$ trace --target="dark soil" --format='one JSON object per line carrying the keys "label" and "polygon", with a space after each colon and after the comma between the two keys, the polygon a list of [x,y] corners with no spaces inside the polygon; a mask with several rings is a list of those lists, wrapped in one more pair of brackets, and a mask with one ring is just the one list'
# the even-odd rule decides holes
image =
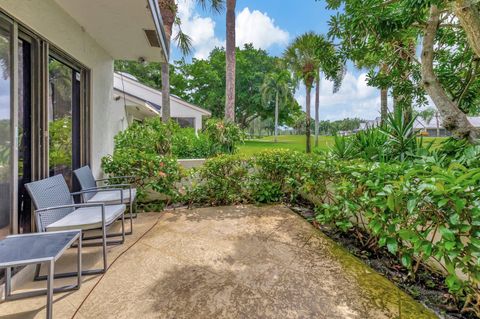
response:
{"label": "dark soil", "polygon": [[[341,245],[372,268],[382,274],[415,299],[434,311],[438,315],[443,318],[450,319],[471,319],[477,316],[470,314],[464,314],[460,313],[461,306],[457,303],[444,284],[444,276],[429,269],[420,264],[420,266],[415,277],[411,276],[406,268],[402,266],[398,258],[387,251],[387,249],[378,247],[365,247],[359,239],[358,234],[362,234],[362,230],[356,229],[349,232],[342,232],[333,227],[317,224],[314,219],[315,214],[312,208],[303,203],[300,205],[294,205],[289,208],[308,220],[334,241]],[[365,238],[369,237],[365,233]]]}

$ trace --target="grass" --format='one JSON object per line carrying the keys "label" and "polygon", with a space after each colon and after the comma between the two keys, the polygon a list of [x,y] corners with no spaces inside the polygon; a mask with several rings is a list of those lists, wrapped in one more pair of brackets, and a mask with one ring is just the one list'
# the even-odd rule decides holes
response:
{"label": "grass", "polygon": [[[266,137],[259,139],[246,140],[244,144],[239,146],[239,154],[252,155],[259,152],[270,149],[278,149],[280,148],[293,150],[301,152],[305,152],[306,142],[306,137],[303,135],[279,135],[277,144],[272,140],[274,140],[272,136]],[[333,143],[333,137],[329,136],[319,136],[319,144],[318,148],[314,148],[314,138],[312,135],[312,150],[316,149],[321,150],[328,150]]]}
{"label": "grass", "polygon": [[[306,138],[304,135],[279,135],[277,144],[273,140],[273,136],[266,137],[259,139],[246,140],[244,144],[239,146],[239,153],[249,156],[265,150],[274,149],[280,149],[280,148],[293,150],[301,152],[305,152]],[[318,148],[314,148],[314,136],[312,136],[312,150],[318,149],[319,150],[323,150],[327,151],[333,143],[333,136],[319,136],[319,144]],[[425,137],[424,140],[425,143],[435,140],[433,147],[438,147],[445,138]]]}

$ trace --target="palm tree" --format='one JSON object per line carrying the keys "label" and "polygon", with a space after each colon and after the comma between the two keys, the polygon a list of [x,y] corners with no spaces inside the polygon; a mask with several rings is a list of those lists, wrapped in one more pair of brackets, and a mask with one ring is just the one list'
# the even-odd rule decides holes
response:
{"label": "palm tree", "polygon": [[[324,71],[327,78],[334,80],[334,92],[338,91],[345,71],[344,65],[337,55],[333,46],[326,38],[313,32],[309,32],[297,37],[286,50],[284,54],[285,60],[289,68],[298,82],[302,82],[306,88],[306,152],[311,153],[311,134],[310,130],[311,114],[311,91],[314,82],[319,76],[319,72],[320,67]],[[318,87],[321,85],[318,82]]]}
{"label": "palm tree", "polygon": [[306,152],[311,153],[310,131],[311,115],[311,90],[319,67],[318,54],[317,55],[318,49],[317,45],[318,43],[318,35],[312,32],[311,32],[298,36],[294,40],[286,50],[284,56],[286,62],[289,68],[298,82],[302,81],[305,86],[306,90]]}
{"label": "palm tree", "polygon": [[262,98],[264,103],[269,104],[274,98],[275,104],[274,127],[274,141],[276,144],[278,135],[278,121],[280,104],[280,100],[284,100],[291,94],[290,85],[290,74],[284,70],[273,73],[267,75],[264,80],[263,84],[261,88]]}
{"label": "palm tree", "polygon": [[[388,114],[388,86],[383,86],[382,85],[380,94],[381,98],[381,121],[382,125],[384,124],[387,118]],[[386,75],[388,72],[388,65],[384,62],[381,66],[381,72]]]}
{"label": "palm tree", "polygon": [[225,119],[228,121],[234,122],[235,118],[235,84],[236,62],[235,52],[236,48],[235,31],[235,14],[236,0],[226,0],[227,4],[226,19],[226,88],[225,111]]}
{"label": "palm tree", "polygon": [[320,95],[320,87],[321,75],[321,71],[319,68],[318,71],[315,84],[315,147],[318,147],[319,143],[319,115]]}
{"label": "palm tree", "polygon": [[[178,11],[178,5],[177,0],[158,0],[167,42],[167,50],[170,50],[170,42],[171,44],[173,26],[175,25],[178,27],[178,31],[174,38],[182,54],[186,55],[191,52],[191,38],[183,32],[181,28],[181,22],[177,15]],[[170,118],[170,86],[169,61],[161,63],[162,93],[162,121],[167,122]],[[222,10],[224,0],[196,0],[206,10],[208,1],[209,6],[212,11],[218,12]]]}

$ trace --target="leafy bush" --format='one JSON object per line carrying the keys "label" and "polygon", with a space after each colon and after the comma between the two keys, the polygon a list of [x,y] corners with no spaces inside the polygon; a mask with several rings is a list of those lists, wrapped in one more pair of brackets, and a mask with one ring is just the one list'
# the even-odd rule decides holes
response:
{"label": "leafy bush", "polygon": [[414,131],[414,126],[415,118],[407,120],[404,113],[400,107],[393,113],[389,113],[384,125],[377,128],[369,128],[363,131],[358,132],[353,136],[335,136],[333,145],[330,151],[330,155],[338,159],[345,160],[360,158],[369,161],[381,162],[414,160],[424,156],[430,155],[430,150],[433,144],[433,140],[430,144],[424,144],[422,138],[417,137]]}
{"label": "leafy bush", "polygon": [[147,119],[142,123],[134,123],[125,130],[117,134],[114,139],[115,148],[115,152],[134,150],[151,154],[166,155],[171,155],[172,151],[173,136],[180,128],[176,122],[171,121],[167,123],[163,123],[159,117]]}
{"label": "leafy bush", "polygon": [[232,154],[236,152],[236,145],[244,141],[245,135],[244,131],[235,123],[226,122],[222,120],[212,119],[208,119],[205,124],[204,132],[210,140],[212,144],[213,153],[218,154]]}
{"label": "leafy bush", "polygon": [[249,181],[249,177],[251,169],[251,161],[243,158],[237,155],[219,155],[217,157],[207,160],[203,166],[198,169],[193,171],[191,175],[192,184],[187,190],[186,199],[190,204],[197,203],[212,205],[223,205],[241,203],[250,201],[250,195],[246,190],[246,186]]}
{"label": "leafy bush", "polygon": [[341,136],[335,135],[334,138],[334,143],[331,148],[330,151],[331,156],[341,160],[346,160],[354,158],[357,154],[357,149],[356,151],[355,146],[351,137]]}
{"label": "leafy bush", "polygon": [[[337,166],[330,189],[333,194],[334,201],[317,206],[317,221],[324,223],[331,223],[343,230],[351,229],[355,223],[364,227],[372,237],[363,240],[367,246],[376,243],[380,246],[386,246],[391,253],[398,255],[403,265],[409,269],[414,276],[420,262],[432,258],[445,263],[446,283],[451,292],[465,300],[465,309],[471,308],[478,312],[478,306],[474,301],[479,295],[478,285],[480,281],[480,225],[480,169],[468,169],[456,162],[446,169],[432,165],[405,163],[382,164],[376,163],[353,162]],[[461,280],[458,271],[466,275],[466,280]]]}
{"label": "leafy bush", "polygon": [[174,133],[172,140],[172,153],[178,158],[182,159],[203,158],[207,158],[216,155],[215,151],[212,146],[211,142],[207,135],[202,133],[196,134],[194,128],[182,128]]}
{"label": "leafy bush", "polygon": [[152,191],[166,195],[173,198],[177,197],[177,192],[176,183],[180,181],[182,175],[180,167],[177,162],[176,158],[169,156],[145,152],[134,149],[123,149],[119,151],[115,151],[113,156],[109,155],[102,158],[102,166],[106,174],[118,176],[134,176],[134,183],[138,190],[138,197],[139,201],[145,200],[148,191]]}

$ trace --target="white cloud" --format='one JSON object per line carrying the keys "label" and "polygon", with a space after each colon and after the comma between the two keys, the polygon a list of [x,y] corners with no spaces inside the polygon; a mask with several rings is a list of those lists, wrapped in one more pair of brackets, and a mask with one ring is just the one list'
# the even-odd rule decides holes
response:
{"label": "white cloud", "polygon": [[[178,0],[178,15],[181,20],[181,27],[184,33],[185,33],[192,39],[193,54],[194,58],[203,59],[207,58],[213,48],[224,46],[224,42],[215,36],[215,22],[209,17],[201,17],[195,10],[195,0]],[[174,34],[178,31],[175,28]]]}
{"label": "white cloud", "polygon": [[263,13],[257,10],[250,11],[249,7],[245,7],[238,15],[236,19],[236,38],[237,46],[242,46],[247,43],[252,43],[256,48],[267,49],[272,46],[278,44],[280,45],[287,44],[289,39],[289,33],[276,26],[274,19],[270,18],[267,13]]}
{"label": "white cloud", "polygon": [[[366,73],[360,73],[357,77],[350,72],[347,72],[341,87],[337,93],[333,94],[333,82],[327,80],[323,77],[321,82],[320,97],[320,103],[319,114],[320,120],[337,120],[345,118],[350,118],[373,119],[379,116],[380,112],[380,97],[379,90],[373,87],[368,86],[366,82]],[[296,99],[305,111],[305,87],[301,86],[296,95]],[[311,116],[314,117],[314,90],[312,90],[311,105]]]}

